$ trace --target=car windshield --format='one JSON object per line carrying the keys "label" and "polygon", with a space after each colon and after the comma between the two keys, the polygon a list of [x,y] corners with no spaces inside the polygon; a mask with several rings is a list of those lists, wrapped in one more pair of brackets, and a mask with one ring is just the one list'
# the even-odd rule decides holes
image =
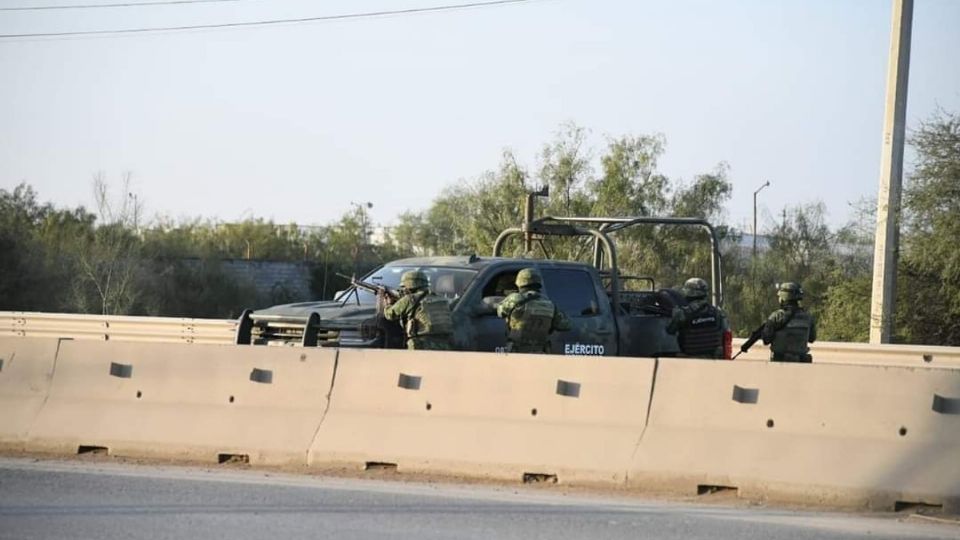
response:
{"label": "car windshield", "polygon": [[[475,270],[461,268],[441,267],[403,266],[387,266],[379,268],[362,279],[372,284],[385,286],[395,290],[400,288],[400,282],[402,274],[408,271],[419,270],[427,276],[431,291],[450,300],[458,299],[464,292],[476,274]],[[355,301],[353,297],[358,296],[359,303],[373,303],[377,300],[375,294],[364,289],[348,289],[336,299],[343,301],[349,296],[351,301]]]}

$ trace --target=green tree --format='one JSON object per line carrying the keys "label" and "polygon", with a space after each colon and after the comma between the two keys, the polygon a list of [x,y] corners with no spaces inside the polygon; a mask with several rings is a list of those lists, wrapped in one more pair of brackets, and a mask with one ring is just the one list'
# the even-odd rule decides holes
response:
{"label": "green tree", "polygon": [[420,213],[407,211],[399,214],[397,223],[393,228],[392,234],[395,250],[413,255],[427,255],[430,251],[429,243],[424,233],[426,230],[424,216]]}
{"label": "green tree", "polygon": [[902,242],[898,289],[898,333],[907,342],[946,345],[960,345],[960,250],[956,247],[960,234],[960,119],[959,114],[940,111],[922,123],[909,140],[916,153],[916,163],[906,185],[902,221]]}
{"label": "green tree", "polygon": [[777,307],[776,283],[790,281],[802,283],[805,291],[804,305],[818,316],[822,316],[821,307],[825,293],[839,264],[834,247],[834,235],[826,223],[825,206],[821,203],[810,203],[784,208],[781,222],[772,224],[766,238],[769,245],[755,256],[735,243],[729,243],[724,262],[727,308],[737,334],[744,336],[765,320],[769,313]]}
{"label": "green tree", "polygon": [[665,140],[662,135],[642,136],[626,136],[609,140],[605,154],[600,158],[602,175],[594,181],[590,187],[593,201],[592,214],[597,215],[632,216],[663,215],[667,207],[670,183],[669,179],[656,172],[657,163],[664,151]]}
{"label": "green tree", "polygon": [[141,258],[141,242],[136,232],[141,212],[140,202],[130,194],[129,175],[124,178],[120,196],[111,202],[108,185],[101,174],[97,174],[93,183],[95,199],[100,217],[100,223],[95,229],[78,237],[72,255],[75,261],[76,273],[72,282],[72,305],[79,312],[109,314],[131,314],[140,298],[142,288],[137,282],[143,277],[143,262]]}
{"label": "green tree", "polygon": [[852,219],[834,235],[832,250],[837,262],[825,278],[826,289],[822,299],[820,317],[818,321],[818,338],[825,341],[845,341],[864,342],[869,339],[869,334],[872,285],[872,265],[876,201],[865,198],[851,204]]}
{"label": "green tree", "polygon": [[245,307],[255,307],[264,303],[249,284],[240,283],[223,271],[219,259],[154,259],[148,262],[150,271],[148,278],[144,280],[145,293],[141,299],[141,309],[145,315],[205,318],[237,318]]}
{"label": "green tree", "polygon": [[69,308],[70,285],[74,272],[73,261],[68,255],[75,248],[76,238],[82,237],[92,231],[95,217],[81,207],[74,209],[58,209],[49,204],[38,204],[36,192],[27,184],[21,184],[12,191],[0,190],[0,309],[34,311],[61,311]]}
{"label": "green tree", "polygon": [[[542,184],[549,187],[552,196],[546,211],[550,214],[565,215],[573,215],[580,214],[583,203],[582,188],[588,180],[591,172],[590,157],[585,148],[586,129],[572,124],[564,124],[556,134],[554,140],[543,147],[540,157],[541,161],[538,178]],[[513,171],[521,171],[513,160]],[[519,184],[524,185],[521,178]]]}
{"label": "green tree", "polygon": [[505,150],[498,170],[485,172],[474,183],[461,183],[445,188],[426,211],[402,215],[398,238],[402,238],[405,251],[425,254],[489,254],[496,238],[502,229],[518,225],[522,214],[522,201],[527,189],[526,182],[527,173],[518,163],[511,152]]}

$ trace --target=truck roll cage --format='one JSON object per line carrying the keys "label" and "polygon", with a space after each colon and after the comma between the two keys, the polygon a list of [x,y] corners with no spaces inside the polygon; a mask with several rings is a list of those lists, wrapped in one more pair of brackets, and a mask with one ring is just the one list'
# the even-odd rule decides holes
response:
{"label": "truck roll cage", "polygon": [[[700,218],[637,216],[629,217],[559,217],[547,216],[533,220],[529,218],[532,212],[527,211],[527,219],[523,226],[504,229],[496,239],[493,249],[493,256],[500,257],[506,242],[510,237],[523,234],[525,242],[525,248],[528,253],[532,250],[532,241],[535,237],[554,236],[568,237],[581,236],[591,236],[594,240],[593,266],[603,271],[605,260],[609,259],[612,300],[615,305],[619,305],[620,282],[616,246],[609,234],[638,225],[656,225],[698,227],[706,230],[709,236],[711,251],[711,296],[714,306],[723,307],[722,262],[716,230],[708,221]],[[528,198],[528,209],[531,204]]]}

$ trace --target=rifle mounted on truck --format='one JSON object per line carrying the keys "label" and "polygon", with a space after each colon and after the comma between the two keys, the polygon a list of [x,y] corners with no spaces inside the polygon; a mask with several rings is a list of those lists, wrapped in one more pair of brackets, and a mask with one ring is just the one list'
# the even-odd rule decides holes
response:
{"label": "rifle mounted on truck", "polygon": [[348,276],[341,273],[336,273],[336,275],[350,281],[350,284],[354,287],[366,290],[379,296],[382,295],[388,297],[392,300],[398,300],[402,295],[402,290],[393,289],[384,285],[375,284],[356,279],[355,276]]}

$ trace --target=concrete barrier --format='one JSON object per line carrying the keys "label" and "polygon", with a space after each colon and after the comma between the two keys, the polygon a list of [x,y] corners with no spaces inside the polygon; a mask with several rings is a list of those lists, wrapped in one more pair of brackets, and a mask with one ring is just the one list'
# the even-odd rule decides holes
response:
{"label": "concrete barrier", "polygon": [[600,483],[691,493],[731,489],[746,498],[883,508],[932,504],[960,513],[960,370],[851,365],[548,356],[540,355],[208,345],[16,338],[0,338],[0,447],[68,453],[103,450],[115,455],[215,462],[237,460],[266,464],[351,465],[533,482]]}
{"label": "concrete barrier", "polygon": [[[832,342],[817,342],[809,345],[814,363],[873,365],[916,367],[931,367],[960,369],[960,347],[892,344],[879,344]],[[769,347],[757,341],[748,352],[740,355],[737,361],[768,361],[770,354]],[[745,339],[737,338],[733,340],[734,355],[738,352]]]}
{"label": "concrete barrier", "polygon": [[915,367],[960,368],[960,347],[916,345],[824,342],[811,344],[811,348],[815,363],[842,363],[868,365],[886,365]]}
{"label": "concrete barrier", "polygon": [[66,341],[61,345],[48,398],[30,431],[27,443],[29,449],[72,453],[98,450],[125,456],[149,456],[206,461],[240,460],[255,463],[303,463],[327,405],[335,367],[336,350],[117,342]]}
{"label": "concrete barrier", "polygon": [[[232,320],[74,314],[0,311],[0,336],[88,339],[109,341],[167,342],[230,345],[234,343],[238,321]],[[887,365],[960,368],[960,347],[891,344],[875,345],[864,343],[818,342],[810,345],[815,363],[849,363],[869,365]],[[746,353],[739,356],[738,360],[766,361],[769,357],[769,348],[758,342]],[[733,341],[734,352],[738,351],[744,339],[738,338]]]}
{"label": "concrete barrier", "polygon": [[960,488],[960,370],[838,365],[813,365],[747,362],[719,363],[660,360],[648,425],[629,471],[629,483],[634,486],[699,493],[735,488],[743,497],[887,508],[910,504],[941,505],[959,511]]}
{"label": "concrete barrier", "polygon": [[60,339],[18,338],[0,337],[0,446],[7,448],[22,449],[26,442],[29,430],[47,397]]}
{"label": "concrete barrier", "polygon": [[395,467],[400,470],[437,472],[516,480],[620,483],[645,423],[655,363],[652,359],[569,357],[539,355],[372,350],[341,350],[330,409],[310,450],[309,464],[322,465],[347,462],[361,467]]}

